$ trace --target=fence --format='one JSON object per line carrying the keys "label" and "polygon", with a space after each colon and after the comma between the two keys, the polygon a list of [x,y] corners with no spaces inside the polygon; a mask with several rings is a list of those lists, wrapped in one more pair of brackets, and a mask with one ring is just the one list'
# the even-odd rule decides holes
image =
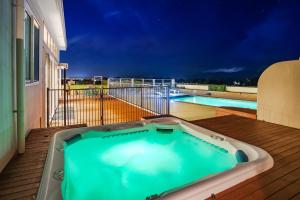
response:
{"label": "fence", "polygon": [[174,88],[176,84],[175,83],[175,79],[154,79],[136,78],[110,78],[106,81],[109,83],[107,83],[109,87],[146,87],[144,86],[150,87],[161,86]]}
{"label": "fence", "polygon": [[137,121],[144,117],[169,114],[169,87],[123,87],[121,88],[99,88],[77,89],[71,89],[67,90],[59,89],[47,89],[47,127],[53,127],[80,124],[86,124],[89,126],[93,126],[118,123],[124,122]]}

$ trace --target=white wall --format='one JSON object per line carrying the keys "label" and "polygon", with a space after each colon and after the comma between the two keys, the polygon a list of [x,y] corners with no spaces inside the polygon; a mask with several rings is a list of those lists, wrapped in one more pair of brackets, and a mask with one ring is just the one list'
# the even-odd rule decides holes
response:
{"label": "white wall", "polygon": [[[257,94],[257,88],[255,87],[249,87],[233,86],[226,86],[226,91],[231,92],[242,93],[246,93]],[[195,90],[209,90],[209,85],[195,85],[181,84],[177,84],[177,87],[180,88]]]}
{"label": "white wall", "polygon": [[[25,129],[27,134],[31,129],[45,127],[46,125],[46,111],[47,107],[46,102],[47,102],[46,95],[46,87],[58,89],[59,87],[58,82],[59,76],[57,66],[58,62],[59,62],[57,57],[56,59],[52,49],[51,50],[45,41],[49,41],[44,39],[45,36],[44,31],[45,31],[44,27],[47,21],[45,20],[47,19],[45,15],[46,14],[41,11],[37,1],[26,1],[25,7],[28,13],[36,19],[39,25],[40,33],[40,65],[39,70],[40,72],[39,77],[39,81],[35,83],[27,84],[25,87]],[[56,41],[55,37],[49,33],[52,38]],[[54,15],[58,15],[55,12]],[[57,44],[54,45],[58,46]]]}
{"label": "white wall", "polygon": [[258,107],[257,111],[258,119],[269,122],[283,125],[298,128],[300,128],[300,60],[295,60],[293,61],[288,61],[276,63],[272,65],[264,71],[259,80],[258,85]]}
{"label": "white wall", "polygon": [[25,107],[24,112],[25,110],[25,127],[26,135],[29,133],[31,129],[44,127],[44,123],[43,119],[44,119],[43,113],[44,105],[44,101],[45,97],[43,95],[43,85],[40,79],[40,82],[31,84],[25,86]]}
{"label": "white wall", "polygon": [[208,90],[208,85],[189,85],[181,84],[177,84],[177,87],[186,89],[199,90]]}
{"label": "white wall", "polygon": [[226,91],[231,92],[246,93],[248,93],[257,94],[257,90],[258,91],[256,87],[247,87],[231,86],[226,86]]}

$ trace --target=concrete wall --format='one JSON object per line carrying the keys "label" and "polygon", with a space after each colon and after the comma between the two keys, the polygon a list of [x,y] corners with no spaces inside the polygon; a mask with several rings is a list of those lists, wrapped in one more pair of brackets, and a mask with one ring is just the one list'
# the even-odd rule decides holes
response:
{"label": "concrete wall", "polygon": [[190,85],[180,84],[175,85],[179,88],[189,89],[194,90],[208,90],[208,85]]}
{"label": "concrete wall", "polygon": [[14,102],[13,91],[14,91],[13,87],[13,47],[12,26],[13,22],[12,15],[12,0],[0,0],[0,11],[1,15],[0,20],[0,173],[6,164],[14,154],[16,150],[16,134],[14,126],[14,122],[13,111],[14,107],[13,102]]}
{"label": "concrete wall", "polygon": [[257,111],[258,119],[269,122],[283,125],[298,128],[300,128],[300,63],[299,59],[294,61],[290,61],[280,62],[272,65],[264,71],[259,80],[258,85],[258,107]]}
{"label": "concrete wall", "polygon": [[208,92],[209,94],[209,96],[214,97],[225,98],[230,99],[247,100],[252,101],[256,101],[257,99],[257,94],[253,93],[245,93],[231,92],[227,92],[209,91],[209,92],[205,90],[197,90],[183,89],[179,89],[180,92],[191,95],[201,95],[208,96]]}
{"label": "concrete wall", "polygon": [[[257,94],[257,88],[255,87],[248,87],[232,86],[226,86],[226,91],[230,92],[243,93]],[[209,85],[197,85],[181,84],[177,84],[177,87],[180,88],[188,89],[193,90],[203,90],[208,91],[209,89]]]}
{"label": "concrete wall", "polygon": [[257,94],[257,87],[247,87],[231,86],[226,86],[226,91],[231,92],[244,93]]}

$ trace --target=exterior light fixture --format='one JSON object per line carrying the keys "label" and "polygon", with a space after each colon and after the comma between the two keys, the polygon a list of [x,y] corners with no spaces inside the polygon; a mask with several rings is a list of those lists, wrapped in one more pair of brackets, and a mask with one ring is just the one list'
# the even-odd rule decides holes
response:
{"label": "exterior light fixture", "polygon": [[67,70],[68,68],[68,63],[59,63],[57,67],[57,68],[62,70],[65,69]]}

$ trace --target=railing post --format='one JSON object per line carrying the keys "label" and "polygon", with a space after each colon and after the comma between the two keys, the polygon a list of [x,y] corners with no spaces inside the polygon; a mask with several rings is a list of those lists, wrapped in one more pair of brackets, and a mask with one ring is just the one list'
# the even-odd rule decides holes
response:
{"label": "railing post", "polygon": [[49,109],[49,98],[50,94],[49,96],[50,90],[51,89],[47,88],[47,97],[46,95],[47,101],[47,109],[46,113],[47,127],[48,129],[50,127],[49,114],[50,114]]}
{"label": "railing post", "polygon": [[66,124],[69,125],[70,125],[70,120],[69,122],[70,118],[70,112],[68,112],[69,108],[68,106],[69,104],[69,99],[70,91],[68,88],[66,91],[66,116],[67,116],[66,120]]}
{"label": "railing post", "polygon": [[143,87],[141,87],[141,105],[140,105],[142,109],[143,107]]}
{"label": "railing post", "polygon": [[170,89],[168,85],[167,87],[167,100],[166,105],[167,103],[167,107],[166,110],[167,108],[167,113],[165,114],[169,115],[170,113],[170,98],[169,93],[170,95]]}
{"label": "railing post", "polygon": [[64,69],[64,126],[66,126],[66,106],[67,108],[66,103],[66,69]]}
{"label": "railing post", "polygon": [[104,100],[103,87],[101,87],[100,94],[100,104],[101,110],[100,114],[101,116],[100,117],[101,121],[101,125],[104,125],[104,112],[103,114],[104,110],[104,107],[103,109],[104,105]]}

